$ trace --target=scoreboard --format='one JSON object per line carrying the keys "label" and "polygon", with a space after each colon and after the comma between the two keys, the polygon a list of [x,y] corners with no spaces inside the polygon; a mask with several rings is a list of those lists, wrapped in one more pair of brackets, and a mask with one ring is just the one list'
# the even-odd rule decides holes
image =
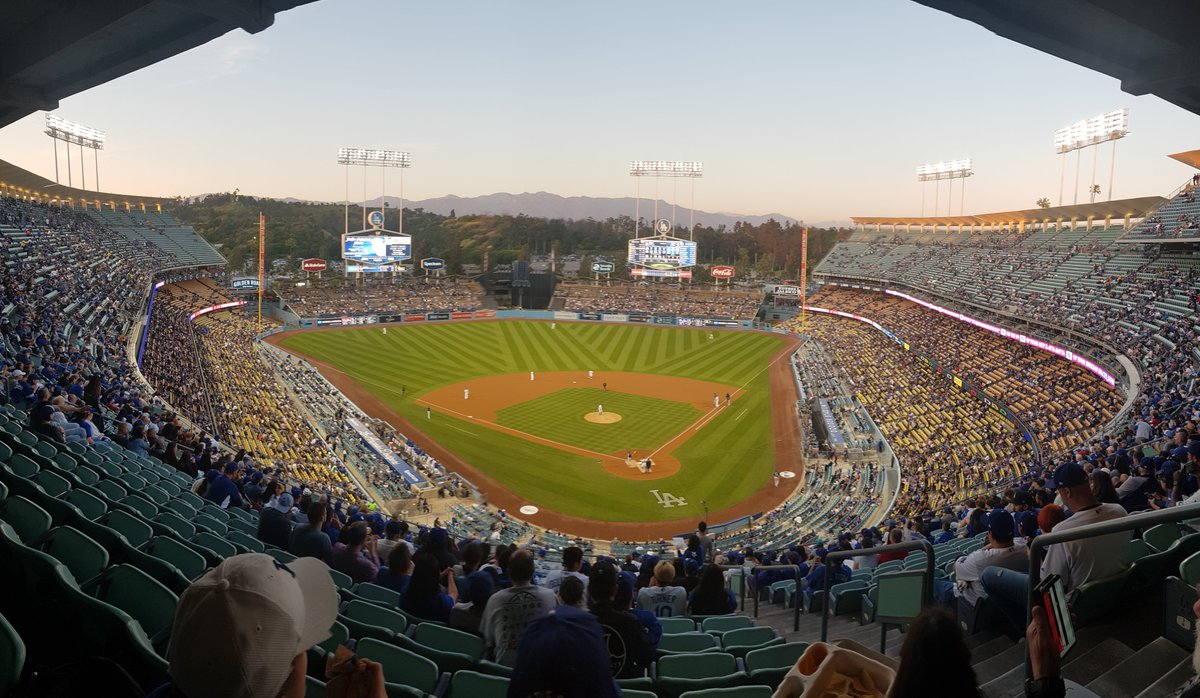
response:
{"label": "scoreboard", "polygon": [[696,242],[663,236],[630,239],[628,243],[628,262],[633,266],[662,271],[675,270],[696,265],[697,257]]}
{"label": "scoreboard", "polygon": [[412,247],[410,235],[382,235],[343,236],[343,258],[349,262],[358,262],[372,264],[386,264],[398,262],[410,258]]}

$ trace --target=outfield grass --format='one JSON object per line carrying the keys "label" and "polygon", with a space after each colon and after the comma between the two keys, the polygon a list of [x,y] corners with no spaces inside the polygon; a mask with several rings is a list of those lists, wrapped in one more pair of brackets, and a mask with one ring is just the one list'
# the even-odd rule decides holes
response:
{"label": "outfield grass", "polygon": [[[497,423],[537,436],[603,453],[633,449],[653,450],[666,443],[702,416],[703,412],[690,404],[594,388],[572,388],[562,390],[500,410],[497,414]],[[594,413],[602,403],[606,412],[622,415],[621,421],[609,424],[586,422],[585,414]]]}
{"label": "outfield grass", "polygon": [[[592,323],[558,323],[555,330],[546,322],[490,321],[389,327],[385,336],[377,326],[292,334],[281,341],[287,348],[338,368],[433,438],[537,506],[577,516],[610,521],[652,521],[696,516],[702,512],[702,498],[712,511],[740,502],[771,479],[774,457],[767,364],[784,342],[783,338],[752,332],[715,332],[709,341],[709,330]],[[677,475],[646,482],[611,476],[595,460],[531,442],[443,414],[429,420],[414,399],[431,390],[481,376],[533,371],[628,371],[700,379],[744,388],[746,392],[676,452],[683,466]],[[686,507],[663,508],[649,490],[654,489],[687,499]],[[606,408],[620,413],[612,393],[603,399]],[[545,414],[544,421],[559,419],[561,413]],[[574,408],[565,418],[581,419]],[[625,423],[597,425],[611,430]],[[596,400],[582,406],[594,411]],[[556,393],[532,402],[555,398]]]}

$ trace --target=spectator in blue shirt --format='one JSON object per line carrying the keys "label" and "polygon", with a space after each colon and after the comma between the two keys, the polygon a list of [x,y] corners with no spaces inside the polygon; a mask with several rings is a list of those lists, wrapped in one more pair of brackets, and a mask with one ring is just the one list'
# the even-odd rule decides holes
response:
{"label": "spectator in blue shirt", "polygon": [[205,495],[206,499],[222,508],[233,507],[239,508],[243,507],[243,501],[234,478],[239,477],[239,466],[235,463],[230,463],[224,467],[225,472],[220,474],[211,482]]}

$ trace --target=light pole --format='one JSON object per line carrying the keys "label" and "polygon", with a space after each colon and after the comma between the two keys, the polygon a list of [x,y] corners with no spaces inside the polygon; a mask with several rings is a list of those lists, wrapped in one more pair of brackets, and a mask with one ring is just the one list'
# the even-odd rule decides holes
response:
{"label": "light pole", "polygon": [[[657,180],[661,177],[686,177],[692,179],[689,233],[689,240],[693,240],[694,230],[694,193],[695,179],[703,177],[703,163],[692,161],[631,161],[629,169],[629,175],[637,178],[650,176],[655,178],[657,191]],[[640,178],[637,189],[637,199],[635,205],[635,237],[639,237],[640,199]],[[675,215],[677,200],[677,186],[672,204],[672,214],[671,227],[673,232],[676,226]],[[657,195],[656,197],[656,217],[657,215]]]}
{"label": "light pole", "polygon": [[[1056,154],[1064,159],[1070,151],[1077,151],[1076,178],[1074,200],[1077,204],[1078,196],[1079,162],[1084,148],[1094,147],[1093,157],[1092,180],[1088,188],[1094,203],[1094,193],[1097,185],[1096,174],[1099,144],[1110,141],[1114,142],[1110,163],[1110,177],[1108,187],[1108,198],[1111,202],[1115,167],[1116,141],[1129,134],[1128,125],[1129,110],[1125,107],[1070,124],[1054,132],[1054,145]],[[1062,204],[1062,168],[1060,163],[1060,192],[1059,203]]]}
{"label": "light pole", "polygon": [[68,184],[72,187],[72,168],[70,162],[70,145],[78,145],[81,150],[81,174],[82,188],[86,190],[86,178],[85,161],[83,157],[83,148],[92,148],[95,154],[95,190],[99,192],[98,150],[103,149],[106,136],[105,132],[73,122],[65,120],[56,115],[47,114],[45,134],[51,137],[54,141],[55,167],[56,183],[59,183],[58,155],[57,145],[58,141],[62,141],[66,144],[68,163]]}
{"label": "light pole", "polygon": [[[339,148],[337,163],[346,167],[346,192],[344,224],[344,233],[348,233],[348,202],[349,170],[350,166],[359,165],[364,166],[364,197],[366,186],[365,167],[376,167],[385,168],[390,167],[401,168],[401,175],[398,232],[403,232],[403,169],[411,167],[411,156],[409,152],[372,149],[350,148]],[[381,209],[386,215],[385,206],[385,190],[381,194]],[[364,198],[364,213],[365,213],[366,203]]]}
{"label": "light pole", "polygon": [[951,187],[951,196],[948,196],[948,204],[947,215],[952,215],[952,184],[954,179],[963,179],[960,197],[960,216],[963,215],[965,203],[965,179],[974,175],[972,158],[958,160],[927,163],[918,166],[916,172],[918,180],[922,183],[923,192],[922,197],[922,215],[924,211],[924,186],[929,181],[935,181],[935,201],[934,216],[938,216],[936,190],[941,180],[949,180]]}

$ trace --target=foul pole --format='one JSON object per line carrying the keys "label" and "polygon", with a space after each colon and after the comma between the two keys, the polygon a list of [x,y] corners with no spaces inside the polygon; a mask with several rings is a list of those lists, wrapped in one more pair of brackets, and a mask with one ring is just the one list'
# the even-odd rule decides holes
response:
{"label": "foul pole", "polygon": [[258,288],[257,298],[258,304],[257,312],[258,334],[262,333],[262,304],[265,281],[265,215],[260,211],[259,230],[259,252],[258,259],[259,263]]}
{"label": "foul pole", "polygon": [[801,256],[800,285],[800,295],[801,315],[800,330],[803,335],[806,331],[806,291],[808,230],[806,226],[802,230],[801,243],[802,247]]}

